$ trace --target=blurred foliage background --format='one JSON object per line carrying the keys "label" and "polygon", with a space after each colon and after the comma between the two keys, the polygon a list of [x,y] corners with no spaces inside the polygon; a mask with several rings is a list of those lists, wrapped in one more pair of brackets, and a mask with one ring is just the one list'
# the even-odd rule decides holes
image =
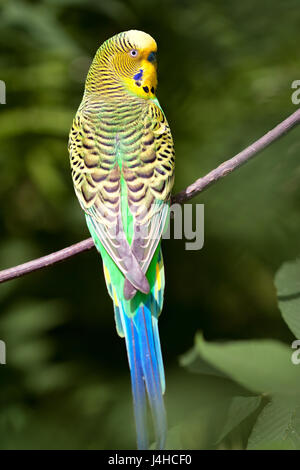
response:
{"label": "blurred foliage background", "polygon": [[[175,193],[248,145],[295,110],[291,100],[291,83],[299,77],[299,33],[300,11],[298,1],[178,0],[42,0],[1,0],[0,5],[0,79],[6,82],[8,104],[0,106],[0,212],[1,222],[0,265],[3,269],[63,248],[88,236],[83,215],[73,192],[67,149],[68,132],[83,92],[85,76],[94,53],[104,40],[122,30],[139,29],[149,32],[158,42],[159,84],[158,97],[168,118],[174,138],[177,158]],[[246,394],[241,385],[224,377],[191,373],[177,359],[193,346],[196,332],[201,330],[207,341],[270,339],[291,343],[293,336],[280,316],[273,279],[274,274],[283,262],[294,259],[300,252],[300,198],[299,129],[295,129],[247,165],[197,197],[193,203],[205,203],[205,245],[201,251],[184,251],[184,241],[175,240],[163,241],[167,285],[164,310],[159,322],[167,377],[166,403],[170,429],[170,447],[201,448],[218,448],[214,433],[218,422],[222,426],[232,396]],[[2,285],[0,289],[0,338],[6,342],[8,364],[0,366],[0,449],[47,448],[121,449],[135,447],[129,372],[124,342],[116,335],[111,302],[106,292],[100,259],[94,249],[65,262]],[[222,448],[243,448],[250,424],[246,422],[237,434],[222,443]]]}

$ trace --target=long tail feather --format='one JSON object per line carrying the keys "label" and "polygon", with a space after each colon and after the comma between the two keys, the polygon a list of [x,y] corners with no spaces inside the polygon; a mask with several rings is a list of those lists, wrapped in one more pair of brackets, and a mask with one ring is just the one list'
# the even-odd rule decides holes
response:
{"label": "long tail feather", "polygon": [[150,268],[152,274],[150,274],[152,289],[147,296],[137,293],[137,297],[129,301],[124,298],[123,291],[123,284],[117,276],[120,271],[116,271],[109,258],[107,258],[108,264],[104,263],[104,273],[108,291],[113,300],[117,330],[120,336],[125,338],[128,358],[131,374],[132,389],[137,436],[138,449],[149,449],[149,442],[147,428],[147,396],[152,416],[156,440],[157,449],[163,449],[165,444],[167,427],[163,396],[165,389],[165,379],[158,327],[158,318],[162,309],[164,285],[165,283],[163,261],[160,249]]}
{"label": "long tail feather", "polygon": [[148,448],[147,416],[147,406],[144,379],[143,378],[142,361],[140,351],[138,335],[132,319],[128,318],[125,313],[122,316],[123,330],[125,333],[125,337],[131,376],[132,391],[134,406],[134,411],[136,426],[137,444],[139,449],[143,450]]}
{"label": "long tail feather", "polygon": [[147,305],[141,305],[133,318],[128,317],[122,308],[121,316],[124,334],[125,334],[128,357],[130,368],[137,435],[138,449],[148,449],[148,443],[146,414],[146,391],[147,394],[153,419],[156,441],[156,445],[159,450],[164,448],[166,437],[166,416],[163,399],[164,377],[161,352],[157,325],[153,328],[153,319],[151,311],[147,302]]}
{"label": "long tail feather", "polygon": [[161,350],[159,334],[158,325],[158,319],[152,316],[153,332],[156,355],[158,363],[159,369],[160,379],[162,391],[163,395],[165,392],[166,385],[165,380],[165,376],[163,362]]}

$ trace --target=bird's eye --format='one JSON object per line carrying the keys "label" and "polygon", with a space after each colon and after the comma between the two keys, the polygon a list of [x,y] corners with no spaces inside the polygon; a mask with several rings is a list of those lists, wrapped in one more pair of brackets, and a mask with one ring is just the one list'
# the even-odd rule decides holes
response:
{"label": "bird's eye", "polygon": [[129,55],[130,53],[130,56],[134,58],[137,57],[138,53],[139,52],[135,49],[131,49],[133,50],[130,50]]}

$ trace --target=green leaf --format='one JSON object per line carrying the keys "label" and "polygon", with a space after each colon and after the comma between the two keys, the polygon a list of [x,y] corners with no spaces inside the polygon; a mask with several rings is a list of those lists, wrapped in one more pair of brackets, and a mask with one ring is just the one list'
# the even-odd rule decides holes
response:
{"label": "green leaf", "polygon": [[223,429],[219,437],[217,443],[223,440],[225,436],[241,423],[241,422],[258,408],[261,402],[261,396],[248,397],[238,396],[232,398],[228,411],[228,415]]}
{"label": "green leaf", "polygon": [[181,437],[181,426],[177,425],[168,430],[167,439],[165,448],[169,450],[181,450],[183,449]]}
{"label": "green leaf", "polygon": [[206,375],[211,375],[219,377],[227,377],[224,373],[199,356],[197,351],[194,347],[184,354],[180,356],[179,361],[180,365],[185,368],[191,372]]}
{"label": "green leaf", "polygon": [[294,446],[293,445],[289,440],[279,441],[268,441],[268,440],[263,442],[256,446],[253,450],[295,450]]}
{"label": "green leaf", "polygon": [[299,340],[300,338],[300,261],[298,258],[296,261],[285,263],[280,268],[275,277],[275,284],[277,291],[279,308],[285,321],[290,329]]}
{"label": "green leaf", "polygon": [[247,449],[300,449],[300,405],[290,401],[281,397],[274,397],[268,405],[267,404],[259,416],[250,436],[249,439]]}
{"label": "green leaf", "polygon": [[281,394],[294,395],[298,393],[300,385],[300,375],[299,370],[291,361],[291,351],[285,344],[272,340],[262,340],[240,341],[221,343],[205,342],[202,336],[197,334],[195,348],[199,356],[203,358],[211,364],[248,389],[254,392],[265,393],[277,393]]}
{"label": "green leaf", "polygon": [[[228,410],[233,397],[243,395],[243,389],[236,383],[227,378],[223,378],[210,375],[195,374],[191,374],[182,369],[175,373],[169,370],[168,379],[168,394],[166,397],[166,405],[168,412],[168,419],[170,430],[175,427],[174,432],[167,441],[167,448],[172,449],[178,449],[178,439],[180,439],[180,448],[185,449],[209,449],[216,448],[216,443],[224,427],[228,414]],[[249,429],[247,436],[251,430]]]}

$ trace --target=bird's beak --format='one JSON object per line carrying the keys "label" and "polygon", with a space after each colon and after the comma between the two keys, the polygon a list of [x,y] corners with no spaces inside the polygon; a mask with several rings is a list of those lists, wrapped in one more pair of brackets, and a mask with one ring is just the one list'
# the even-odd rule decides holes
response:
{"label": "bird's beak", "polygon": [[156,89],[157,85],[157,69],[156,60],[155,62],[151,62],[146,59],[143,59],[142,64],[143,74],[142,83],[143,81],[143,86],[148,86],[149,90],[152,88]]}

